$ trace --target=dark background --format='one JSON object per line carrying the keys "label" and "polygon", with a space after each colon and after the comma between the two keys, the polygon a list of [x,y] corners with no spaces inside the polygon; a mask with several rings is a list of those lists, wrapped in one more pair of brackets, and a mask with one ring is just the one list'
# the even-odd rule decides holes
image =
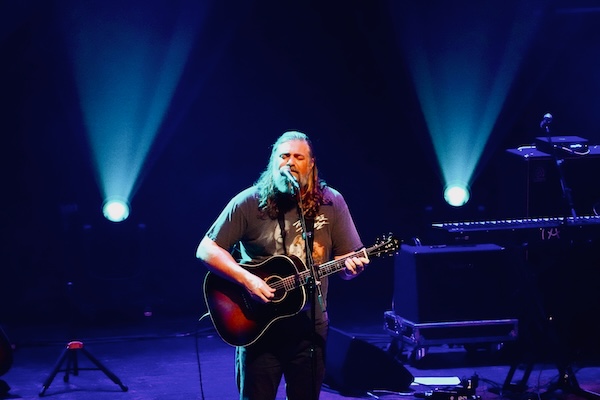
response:
{"label": "dark background", "polygon": [[[532,143],[540,133],[539,122],[547,111],[554,115],[552,130],[558,135],[578,135],[599,143],[598,114],[600,79],[600,2],[540,2],[541,23],[511,89],[477,173],[470,202],[464,208],[455,209],[443,204],[443,184],[407,67],[397,40],[398,1],[215,2],[208,5],[205,19],[132,201],[132,215],[119,226],[102,220],[101,199],[82,122],[71,67],[56,21],[68,1],[1,1],[0,6],[0,94],[2,101],[0,112],[2,191],[2,253],[0,283],[0,323],[64,322],[70,318],[73,304],[78,321],[94,323],[144,319],[143,311],[153,311],[153,318],[183,315],[194,318],[205,313],[201,285],[206,270],[195,258],[195,247],[230,196],[253,182],[266,165],[271,143],[286,129],[304,130],[313,139],[322,176],[345,195],[365,245],[390,232],[407,243],[414,237],[430,240],[431,221],[524,217],[526,191],[520,186],[525,178],[520,161],[506,156],[506,149]],[[374,261],[368,272],[354,282],[332,282],[330,304],[333,323],[345,317],[377,321],[391,308],[394,262],[389,258]],[[599,170],[595,160],[587,160],[586,168],[576,173],[570,182],[580,196],[596,196]],[[419,1],[414,3],[445,16],[446,7],[469,10],[470,2]],[[490,2],[484,3],[501,19],[519,2]],[[146,7],[148,2],[125,2],[115,9],[115,16]],[[185,1],[151,2],[157,12],[185,6]],[[561,204],[560,192],[547,198],[553,204]]]}

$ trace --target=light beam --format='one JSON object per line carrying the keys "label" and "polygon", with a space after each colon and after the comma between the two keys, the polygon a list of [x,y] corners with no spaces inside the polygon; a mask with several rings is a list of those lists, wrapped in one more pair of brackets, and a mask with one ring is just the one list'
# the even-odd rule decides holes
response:
{"label": "light beam", "polygon": [[540,18],[535,2],[498,3],[496,8],[488,2],[411,2],[399,1],[390,3],[396,18],[397,37],[412,76],[417,95],[433,145],[445,189],[453,182],[461,182],[465,189],[472,184],[474,174],[521,63],[529,47]]}
{"label": "light beam", "polygon": [[117,197],[129,202],[138,183],[145,161],[166,114],[185,66],[199,27],[204,16],[205,2],[190,1],[176,2],[151,1],[144,3],[143,7],[128,7],[120,1],[87,2],[73,1],[65,3],[63,11],[63,31],[72,63],[87,135],[95,167],[96,177],[104,199]]}

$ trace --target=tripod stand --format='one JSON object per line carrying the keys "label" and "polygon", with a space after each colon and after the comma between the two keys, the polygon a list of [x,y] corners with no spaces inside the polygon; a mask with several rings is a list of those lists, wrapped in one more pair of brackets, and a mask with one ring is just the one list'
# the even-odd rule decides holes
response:
{"label": "tripod stand", "polygon": [[[40,397],[44,395],[47,390],[56,376],[61,370],[62,365],[66,362],[66,368],[61,371],[65,371],[64,382],[68,382],[70,374],[77,376],[80,370],[100,370],[107,376],[125,392],[129,389],[123,384],[117,376],[108,369],[84,347],[83,341],[72,341],[68,343],[58,359],[51,373],[45,381],[39,394]],[[79,352],[86,356],[97,368],[80,368],[77,356]]]}
{"label": "tripod stand", "polygon": [[[570,363],[567,357],[560,357],[556,364],[559,374],[557,383],[551,386],[546,393],[542,394],[542,398],[548,398],[551,393],[558,390],[591,399],[600,400],[600,394],[585,390],[580,387]],[[557,170],[564,200],[572,217],[576,219],[577,215],[575,209],[572,194],[572,189],[567,185],[563,169],[564,158],[559,156],[559,146],[554,144],[554,140],[551,135],[549,125],[552,120],[552,115],[547,113],[539,126],[546,131],[548,141],[551,146],[551,155]],[[568,248],[568,253],[573,253],[573,243]],[[558,347],[563,340],[559,339],[554,341]]]}
{"label": "tripod stand", "polygon": [[[62,371],[65,372],[63,381],[68,383],[70,375],[78,376],[80,370],[100,370],[125,392],[128,389],[115,374],[108,369],[84,347],[84,342],[77,340],[73,340],[68,343],[61,353],[54,366],[51,372],[43,384],[38,396],[42,397],[50,386],[57,374]],[[68,235],[71,224],[70,217],[73,217],[77,210],[76,206],[62,207],[63,227],[65,234],[65,242],[69,242],[73,239]],[[75,315],[75,303],[73,291],[74,284],[72,280],[67,282],[67,293],[70,309],[70,321],[71,329],[73,331]],[[81,368],[79,364],[78,353],[82,353],[90,361],[95,365],[95,368]],[[66,266],[71,267],[73,263],[67,262]],[[64,369],[61,368],[66,361],[66,365]],[[71,275],[74,271],[69,271]],[[67,250],[66,253],[71,254]]]}
{"label": "tripod stand", "polygon": [[[523,316],[519,327],[525,326],[525,330],[530,332],[520,335],[522,340],[527,337],[527,344],[518,351],[503,385],[502,394],[508,398],[511,393],[523,395],[528,390],[527,383],[538,358],[549,359],[556,367],[558,376],[539,397],[543,400],[549,400],[565,394],[575,395],[592,400],[600,400],[600,394],[583,388],[579,384],[572,366],[578,349],[593,340],[593,335],[586,339],[581,333],[584,329],[573,329],[574,326],[582,326],[585,322],[574,317],[577,303],[587,304],[587,298],[573,298],[576,292],[593,293],[587,282],[595,282],[592,276],[583,275],[583,268],[575,269],[574,265],[584,265],[591,251],[596,250],[591,243],[577,241],[575,236],[570,233],[566,226],[560,233],[562,239],[534,246],[530,244],[527,251],[527,268],[536,268],[536,282],[529,281],[529,294],[532,298],[521,303],[532,306],[530,311]],[[524,371],[521,379],[513,383],[514,375],[520,363],[524,364]],[[558,274],[558,270],[569,264],[571,268],[569,276]],[[563,296],[566,292],[571,296]]]}
{"label": "tripod stand", "polygon": [[543,393],[541,396],[542,399],[549,398],[551,394],[556,391],[573,394],[591,400],[600,400],[600,394],[592,391],[586,390],[580,387],[574,372],[569,364],[558,365],[559,377],[557,383],[550,386],[547,392]]}
{"label": "tripod stand", "polygon": [[[540,395],[541,400],[552,399],[555,392],[567,393],[591,400],[600,400],[600,394],[589,390],[583,389],[579,384],[572,368],[570,364],[557,363],[557,367],[559,374],[558,381],[550,386],[545,392]],[[502,390],[502,394],[507,397],[510,397],[510,393],[518,393],[522,395],[527,389],[527,382],[533,369],[533,363],[531,362],[526,365],[522,379],[515,383],[511,382],[517,367],[516,363],[512,366],[505,380]]]}
{"label": "tripod stand", "polygon": [[[558,392],[567,393],[582,397],[591,400],[600,400],[600,394],[589,390],[584,389],[579,385],[574,372],[570,364],[557,363],[557,367],[559,374],[558,381],[550,386],[545,392],[540,395],[541,400],[553,398],[553,393]],[[505,397],[510,397],[509,393],[519,393],[522,395],[527,389],[527,382],[533,369],[533,362],[529,362],[526,366],[521,380],[515,383],[512,380],[517,368],[517,364],[512,365],[506,378],[501,392]]]}

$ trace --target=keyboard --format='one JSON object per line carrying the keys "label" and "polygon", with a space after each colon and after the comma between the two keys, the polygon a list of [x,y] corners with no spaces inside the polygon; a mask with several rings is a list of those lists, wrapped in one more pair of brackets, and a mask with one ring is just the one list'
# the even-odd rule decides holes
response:
{"label": "keyboard", "polygon": [[480,221],[449,222],[435,223],[431,225],[435,228],[443,229],[449,232],[465,232],[480,231],[503,230],[530,229],[564,227],[579,227],[600,224],[600,216],[594,215],[570,217],[546,217],[507,219]]}

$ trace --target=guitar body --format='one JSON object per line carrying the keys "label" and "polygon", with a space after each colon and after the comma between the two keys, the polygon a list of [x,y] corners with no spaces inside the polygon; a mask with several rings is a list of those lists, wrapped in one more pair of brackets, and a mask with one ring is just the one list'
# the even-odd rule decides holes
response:
{"label": "guitar body", "polygon": [[214,326],[217,332],[226,343],[235,346],[245,346],[253,343],[263,334],[272,323],[279,319],[292,316],[301,311],[306,302],[306,291],[304,287],[300,286],[288,291],[281,287],[282,279],[293,277],[306,270],[304,263],[296,256],[290,256],[276,255],[261,263],[254,265],[248,265],[242,264],[241,266],[264,280],[272,287],[277,288],[273,302],[265,303],[252,299],[249,293],[239,285],[210,272],[206,274],[204,282],[204,291],[205,301]]}
{"label": "guitar body", "polygon": [[292,316],[300,312],[306,303],[307,297],[305,286],[310,280],[314,268],[319,279],[337,272],[345,268],[345,260],[350,257],[377,256],[385,254],[392,255],[399,249],[399,241],[390,235],[382,241],[370,247],[334,260],[315,266],[309,270],[301,260],[295,256],[275,255],[263,262],[255,265],[240,264],[245,269],[264,280],[270,287],[275,289],[275,296],[272,301],[265,303],[252,299],[249,293],[239,285],[210,272],[206,274],[204,282],[204,290],[205,302],[216,331],[225,342],[234,346],[246,346],[255,342],[276,320]]}

